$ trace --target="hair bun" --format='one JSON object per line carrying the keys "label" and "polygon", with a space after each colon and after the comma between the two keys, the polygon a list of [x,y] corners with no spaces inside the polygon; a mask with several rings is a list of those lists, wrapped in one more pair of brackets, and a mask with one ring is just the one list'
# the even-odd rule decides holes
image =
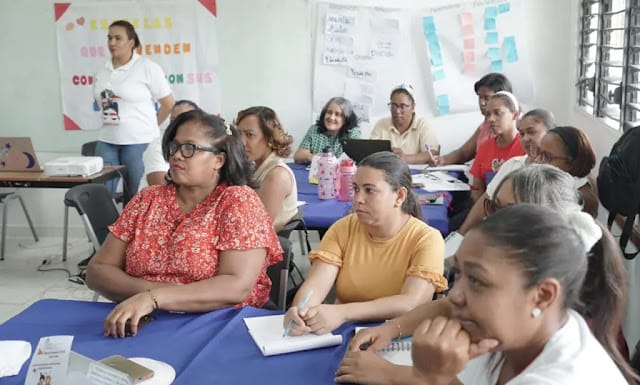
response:
{"label": "hair bun", "polygon": [[602,236],[602,230],[590,215],[581,211],[576,211],[568,214],[568,219],[569,223],[577,233],[588,251],[599,241]]}

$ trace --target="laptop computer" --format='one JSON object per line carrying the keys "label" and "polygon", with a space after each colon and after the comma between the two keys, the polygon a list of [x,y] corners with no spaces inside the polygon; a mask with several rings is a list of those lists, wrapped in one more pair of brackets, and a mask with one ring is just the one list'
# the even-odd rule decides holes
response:
{"label": "laptop computer", "polygon": [[390,140],[366,139],[343,139],[341,142],[344,152],[358,164],[362,159],[371,154],[382,151],[392,151]]}
{"label": "laptop computer", "polygon": [[42,171],[37,158],[30,137],[0,137],[0,172],[4,171],[23,172],[38,172]]}

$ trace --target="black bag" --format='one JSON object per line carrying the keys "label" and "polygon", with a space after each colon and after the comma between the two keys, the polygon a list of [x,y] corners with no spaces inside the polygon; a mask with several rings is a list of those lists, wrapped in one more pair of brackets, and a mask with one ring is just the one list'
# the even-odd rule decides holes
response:
{"label": "black bag", "polygon": [[597,179],[598,192],[600,201],[605,208],[609,210],[608,225],[610,227],[618,214],[626,217],[626,219],[620,239],[620,246],[626,259],[632,259],[639,253],[626,253],[625,250],[632,231],[636,216],[640,213],[640,125],[626,131],[613,146],[609,155],[603,158],[601,162]]}

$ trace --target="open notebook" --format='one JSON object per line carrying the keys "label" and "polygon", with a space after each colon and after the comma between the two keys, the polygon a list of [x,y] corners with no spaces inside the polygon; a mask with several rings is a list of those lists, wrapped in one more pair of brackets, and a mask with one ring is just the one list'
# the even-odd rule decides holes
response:
{"label": "open notebook", "polygon": [[[411,366],[413,365],[411,354],[412,344],[411,337],[407,337],[400,339],[394,339],[388,346],[377,352],[380,356],[393,363],[398,365]],[[361,330],[366,329],[366,327],[356,327],[355,333],[357,333]]]}
{"label": "open notebook", "polygon": [[244,321],[252,338],[264,356],[268,356],[313,349],[337,345],[341,345],[343,340],[341,335],[327,334],[323,335],[309,334],[301,336],[291,336],[283,337],[283,325],[284,315],[276,315],[272,316],[267,316],[244,318]]}

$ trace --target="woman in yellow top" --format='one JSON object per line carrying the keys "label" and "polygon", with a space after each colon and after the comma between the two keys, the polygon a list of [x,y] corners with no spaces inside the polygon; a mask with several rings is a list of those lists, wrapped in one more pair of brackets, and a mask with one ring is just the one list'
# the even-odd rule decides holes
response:
{"label": "woman in yellow top", "polygon": [[[419,305],[431,300],[434,293],[446,289],[447,283],[443,275],[444,263],[444,244],[441,234],[422,221],[421,208],[411,189],[411,176],[408,166],[399,156],[389,152],[380,152],[370,155],[361,161],[354,179],[353,214],[346,216],[331,226],[321,241],[319,249],[310,253],[312,265],[307,278],[293,301],[293,305],[285,315],[285,326],[295,321],[289,335],[299,335],[309,333],[323,334],[332,331],[346,321],[359,321],[389,319],[407,312]],[[335,282],[336,289],[336,304],[322,304]],[[297,305],[310,294],[309,301],[299,309]]]}

